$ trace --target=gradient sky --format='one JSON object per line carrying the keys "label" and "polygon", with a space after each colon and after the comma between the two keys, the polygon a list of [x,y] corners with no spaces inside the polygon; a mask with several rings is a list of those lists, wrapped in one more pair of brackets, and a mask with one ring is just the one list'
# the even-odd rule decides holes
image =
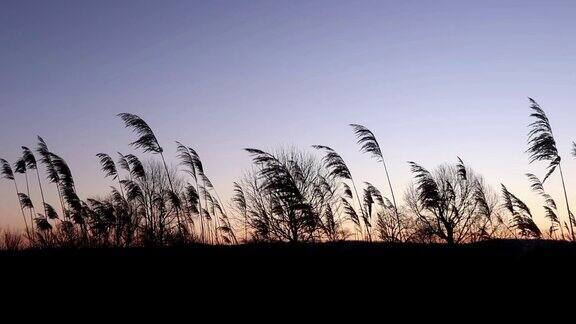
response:
{"label": "gradient sky", "polygon": [[[411,180],[407,160],[414,160],[430,168],[447,161],[455,161],[457,155],[486,177],[498,192],[501,181],[536,210],[539,224],[545,224],[535,196],[529,190],[524,173],[531,171],[543,176],[543,165],[529,165],[525,149],[529,110],[527,96],[535,97],[548,113],[565,160],[565,171],[573,202],[576,203],[576,161],[568,157],[570,142],[576,139],[576,18],[576,1],[147,1],[0,1],[0,156],[13,161],[18,157],[21,145],[35,146],[35,135],[43,136],[52,150],[66,158],[74,173],[79,193],[84,197],[101,193],[112,183],[101,175],[95,153],[132,152],[128,145],[133,136],[115,116],[119,111],[140,114],[154,129],[166,151],[174,154],[177,139],[197,149],[204,161],[206,172],[224,197],[231,192],[232,183],[251,165],[243,147],[270,149],[284,144],[307,148],[314,143],[332,146],[347,160],[358,181],[371,181],[387,193],[382,167],[359,151],[348,123],[361,123],[372,129],[380,141],[391,169],[392,180],[400,193]],[[0,228],[22,226],[12,184],[4,180],[0,184]],[[561,202],[557,177],[548,184],[549,191]],[[32,194],[38,206],[38,196],[34,185]],[[53,191],[48,198],[56,205]]]}

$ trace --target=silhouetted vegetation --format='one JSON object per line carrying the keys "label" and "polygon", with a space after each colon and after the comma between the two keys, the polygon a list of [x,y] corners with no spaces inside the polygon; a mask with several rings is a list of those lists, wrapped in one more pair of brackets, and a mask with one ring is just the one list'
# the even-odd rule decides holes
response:
{"label": "silhouetted vegetation", "polygon": [[[368,153],[384,167],[383,175],[388,186],[383,192],[366,179],[362,182],[354,177],[352,169],[333,148],[323,145],[313,145],[313,152],[293,148],[267,151],[256,148],[244,149],[254,163],[241,179],[233,183],[234,194],[228,203],[222,200],[207,174],[197,150],[177,141],[175,154],[179,162],[178,166],[168,166],[165,157],[166,152],[149,124],[137,115],[124,113],[118,115],[126,127],[135,132],[136,138],[130,145],[144,155],[96,152],[95,161],[100,164],[103,176],[111,179],[111,189],[100,197],[79,198],[71,167],[39,135],[35,153],[23,145],[21,157],[12,164],[0,158],[1,175],[14,186],[24,225],[23,233],[4,231],[2,238],[3,249],[14,250],[26,247],[153,247],[198,244],[222,245],[255,242],[331,242],[348,240],[456,244],[509,238],[574,240],[574,217],[571,211],[559,154],[550,122],[544,111],[534,100],[530,99],[533,120],[528,135],[529,162],[544,161],[549,165],[542,179],[531,173],[527,174],[533,192],[543,200],[543,211],[551,226],[543,231],[537,226],[531,211],[523,201],[502,185],[500,196],[482,177],[460,159],[429,169],[415,162],[407,162],[414,177],[401,202],[397,198],[382,148],[373,132],[362,125],[350,124],[362,153]],[[563,216],[555,200],[545,191],[546,180],[559,170],[567,212]],[[44,167],[44,180],[53,184],[59,201],[47,202],[40,167]],[[39,197],[31,197],[30,186],[38,185]],[[572,143],[572,156],[576,157],[576,143]]]}

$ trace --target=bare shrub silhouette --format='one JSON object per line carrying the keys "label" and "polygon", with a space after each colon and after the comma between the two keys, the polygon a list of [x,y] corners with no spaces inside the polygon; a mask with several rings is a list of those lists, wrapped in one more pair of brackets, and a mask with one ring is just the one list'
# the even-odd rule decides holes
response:
{"label": "bare shrub silhouette", "polygon": [[415,184],[408,189],[406,199],[408,206],[421,224],[421,229],[432,238],[436,237],[450,244],[479,240],[484,237],[491,237],[492,227],[497,225],[493,220],[496,197],[489,195],[490,190],[484,183],[483,179],[472,170],[464,165],[460,159],[456,165],[445,164],[439,167],[432,173],[423,167],[414,162],[408,162],[415,177]]}
{"label": "bare shrub silhouette", "polygon": [[336,239],[342,235],[339,221],[335,219],[334,209],[338,208],[335,183],[329,179],[328,175],[323,173],[319,162],[310,155],[294,150],[282,150],[275,154],[256,149],[249,148],[245,150],[252,156],[257,171],[248,174],[238,186],[241,190],[242,194],[237,190],[236,201],[246,208],[247,221],[252,230],[253,240],[277,240],[290,242],[317,241],[321,240],[324,236],[330,239]]}
{"label": "bare shrub silhouette", "polygon": [[23,237],[20,233],[13,231],[8,230],[4,230],[2,234],[2,240],[0,245],[0,249],[7,251],[11,251],[12,252],[20,250],[24,247],[24,243]]}

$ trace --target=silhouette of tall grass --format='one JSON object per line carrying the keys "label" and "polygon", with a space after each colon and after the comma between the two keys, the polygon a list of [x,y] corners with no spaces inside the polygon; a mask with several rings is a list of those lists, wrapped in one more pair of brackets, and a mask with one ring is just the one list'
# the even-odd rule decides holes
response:
{"label": "silhouette of tall grass", "polygon": [[381,162],[384,168],[387,181],[392,199],[392,201],[397,222],[399,227],[400,235],[402,235],[401,223],[395,196],[387,165],[385,161],[381,147],[372,131],[365,127],[361,125],[357,124],[350,124],[357,138],[358,142],[361,146],[361,150],[362,152],[370,154],[380,162]]}
{"label": "silhouette of tall grass", "polygon": [[524,202],[508,191],[508,189],[502,184],[502,192],[504,199],[504,205],[512,215],[514,224],[513,227],[517,229],[523,237],[531,237],[540,238],[542,235],[541,231],[534,221],[532,214],[528,206]]}
{"label": "silhouette of tall grass", "polygon": [[[317,150],[321,150],[325,153],[323,160],[324,165],[328,172],[328,176],[341,181],[350,181],[358,206],[364,226],[364,230],[369,241],[371,240],[371,231],[370,214],[366,213],[362,205],[362,201],[359,196],[358,191],[350,170],[340,155],[330,147],[319,145],[311,146]],[[352,195],[348,194],[341,199],[350,218],[357,226],[362,236],[362,226],[357,213],[352,206],[346,199],[352,199]],[[345,194],[349,191],[347,186],[344,182],[345,188]]]}
{"label": "silhouette of tall grass", "polygon": [[145,153],[149,152],[155,154],[159,154],[163,163],[170,187],[171,191],[169,192],[170,198],[176,209],[176,213],[178,225],[178,231],[182,237],[183,226],[180,217],[180,201],[174,190],[172,181],[168,175],[169,171],[163,153],[163,149],[160,145],[156,136],[148,124],[138,116],[130,113],[121,113],[117,115],[119,116],[125,124],[125,127],[130,128],[140,137],[130,144],[136,148],[142,149]]}
{"label": "silhouette of tall grass", "polygon": [[569,228],[571,239],[575,241],[574,227],[574,218],[571,211],[568,199],[564,177],[561,164],[561,158],[558,151],[550,122],[544,111],[536,101],[529,97],[530,104],[530,108],[533,112],[530,116],[535,119],[529,126],[530,130],[528,134],[528,147],[527,152],[530,156],[530,163],[538,161],[548,161],[547,172],[542,181],[543,184],[554,172],[557,168],[559,171],[565,198],[568,219],[570,224]]}
{"label": "silhouette of tall grass", "polygon": [[8,180],[13,182],[20,207],[22,215],[26,229],[26,231],[30,236],[29,232],[28,221],[27,223],[26,217],[24,211],[24,207],[22,203],[22,201],[20,197],[21,193],[19,191],[17,183],[14,176],[14,173],[10,164],[7,160],[3,159],[0,158],[0,173],[4,179]]}
{"label": "silhouette of tall grass", "polygon": [[[558,214],[557,207],[555,200],[545,191],[543,182],[540,181],[536,175],[528,173],[526,175],[529,180],[531,184],[531,189],[540,196],[544,199],[544,204],[543,208],[545,211],[545,217],[552,221],[548,232],[551,237],[553,237],[555,232],[559,230],[561,234],[561,238],[564,239],[564,236],[562,227],[563,227],[557,215]],[[568,228],[568,224],[564,224],[567,228]]]}
{"label": "silhouette of tall grass", "polygon": [[[351,124],[361,152],[369,154],[383,165],[390,199],[367,179],[360,181],[352,176],[351,169],[342,156],[329,146],[313,145],[314,150],[321,152],[321,158],[296,148],[267,151],[254,148],[244,149],[252,159],[252,166],[240,180],[234,182],[229,202],[222,200],[206,171],[198,151],[177,141],[174,155],[178,161],[178,167],[169,167],[165,156],[166,152],[150,126],[138,115],[123,113],[118,115],[126,127],[132,130],[138,137],[129,144],[133,149],[161,157],[144,160],[132,153],[112,155],[97,152],[95,160],[105,177],[110,179],[110,190],[99,197],[80,198],[71,168],[63,157],[48,148],[46,141],[38,135],[37,158],[29,147],[22,146],[21,154],[14,164],[0,158],[0,172],[3,178],[12,182],[20,208],[26,232],[26,240],[16,239],[13,233],[7,234],[8,245],[18,248],[24,245],[42,247],[93,246],[167,246],[192,243],[213,244],[231,244],[268,241],[303,242],[338,241],[354,238],[368,241],[439,242],[454,244],[499,238],[560,239],[574,239],[573,222],[560,156],[548,117],[536,102],[530,98],[533,122],[529,125],[528,148],[531,163],[538,161],[548,162],[546,172],[542,179],[531,173],[526,174],[533,192],[542,199],[543,215],[551,224],[544,233],[535,222],[533,213],[524,202],[502,185],[500,196],[474,171],[459,158],[455,162],[428,169],[416,162],[408,162],[415,182],[408,187],[402,200],[397,200],[381,146],[373,132],[360,124]],[[560,175],[569,222],[562,221],[556,201],[545,190],[546,181],[557,169]],[[61,214],[46,199],[46,193],[55,188],[58,195]],[[31,197],[29,171],[35,173],[40,197]],[[42,183],[40,165],[44,165],[44,177],[55,186],[47,189]],[[576,157],[576,143],[572,142],[572,156]],[[25,190],[20,192],[19,180],[24,182]],[[35,203],[34,199],[41,200],[41,208]]]}
{"label": "silhouette of tall grass", "polygon": [[49,225],[48,219],[54,219],[58,218],[58,215],[53,207],[47,203],[44,194],[44,192],[36,158],[33,153],[28,147],[22,146],[22,160],[24,161],[25,165],[28,170],[35,170],[37,181],[37,183],[41,197],[42,205],[44,211],[44,215],[38,215],[42,218],[46,219],[46,221]]}

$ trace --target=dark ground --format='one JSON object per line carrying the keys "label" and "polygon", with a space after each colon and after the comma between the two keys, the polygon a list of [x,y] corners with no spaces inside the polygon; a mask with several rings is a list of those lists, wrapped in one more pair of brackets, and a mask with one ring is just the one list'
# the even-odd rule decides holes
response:
{"label": "dark ground", "polygon": [[[101,293],[108,297],[103,303],[120,303],[128,299],[151,301],[167,304],[186,302],[203,298],[210,304],[215,300],[223,303],[248,304],[254,313],[261,304],[272,304],[288,299],[302,307],[310,307],[325,298],[334,301],[331,312],[338,312],[341,303],[372,303],[371,307],[383,307],[383,300],[391,300],[397,304],[430,302],[436,298],[451,305],[470,295],[486,298],[479,307],[490,305],[505,307],[512,300],[503,294],[513,292],[523,297],[537,296],[537,291],[545,291],[545,295],[554,295],[554,291],[567,292],[575,277],[576,243],[545,241],[497,240],[459,246],[346,242],[315,244],[253,244],[237,246],[207,246],[197,245],[178,248],[80,249],[31,250],[0,253],[0,275],[4,291],[49,293],[55,300],[82,301],[87,297],[98,299]],[[18,285],[12,291],[10,285]]]}
{"label": "dark ground", "polygon": [[285,262],[294,261],[330,261],[359,259],[369,259],[383,261],[388,260],[409,259],[417,262],[435,260],[453,261],[460,258],[471,261],[494,260],[527,262],[576,256],[576,243],[546,240],[492,240],[475,243],[455,245],[439,244],[358,242],[352,241],[325,243],[255,243],[240,245],[192,245],[184,247],[156,248],[91,248],[29,249],[17,251],[0,251],[0,259],[16,261],[40,260],[56,258],[63,260],[81,259],[86,260],[131,261],[142,262],[162,259],[174,262],[182,262],[189,258],[200,259],[214,258],[235,259],[249,259],[256,262],[273,261]]}
{"label": "dark ground", "polygon": [[99,270],[101,275],[107,275],[107,269],[120,267],[135,270],[156,269],[160,271],[172,269],[200,273],[226,272],[245,273],[293,270],[297,273],[307,272],[307,269],[340,271],[350,269],[368,269],[379,272],[401,272],[415,270],[460,272],[465,268],[470,271],[508,266],[513,267],[535,267],[570,262],[576,259],[576,244],[558,241],[520,240],[496,240],[453,246],[442,244],[430,244],[343,242],[334,243],[302,244],[273,243],[226,246],[193,245],[185,247],[112,249],[114,248],[82,249],[62,249],[26,250],[15,252],[0,251],[0,262],[4,265],[3,270],[22,270],[21,268],[49,268],[55,270],[62,268],[89,271]]}

